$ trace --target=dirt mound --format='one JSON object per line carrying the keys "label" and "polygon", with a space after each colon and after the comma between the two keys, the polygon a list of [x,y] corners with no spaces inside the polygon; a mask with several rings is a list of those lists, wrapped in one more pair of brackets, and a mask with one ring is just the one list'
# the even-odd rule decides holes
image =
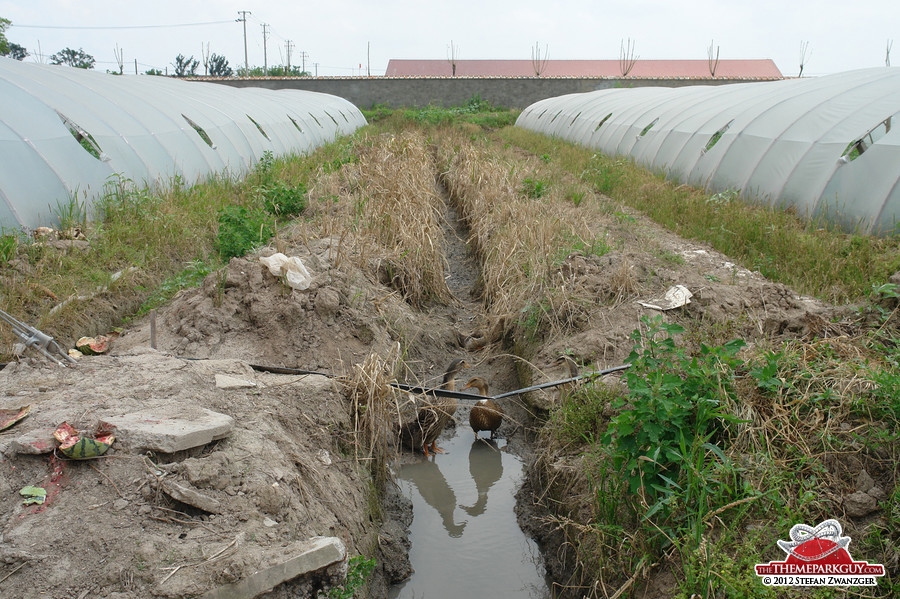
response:
{"label": "dirt mound", "polygon": [[[183,291],[158,312],[156,349],[184,357],[207,358],[226,357],[243,359],[256,364],[279,365],[336,373],[346,372],[347,365],[362,361],[370,352],[386,352],[392,342],[384,322],[400,319],[407,309],[396,295],[368,281],[362,273],[346,264],[336,267],[339,251],[338,241],[328,238],[307,246],[291,247],[286,253],[300,258],[312,277],[308,290],[294,290],[268,271],[257,256],[232,259],[224,271],[207,277],[201,287]],[[150,342],[150,321],[146,319],[116,341],[116,352],[127,353],[135,346],[147,346]],[[273,247],[260,252],[259,257],[276,253]]]}

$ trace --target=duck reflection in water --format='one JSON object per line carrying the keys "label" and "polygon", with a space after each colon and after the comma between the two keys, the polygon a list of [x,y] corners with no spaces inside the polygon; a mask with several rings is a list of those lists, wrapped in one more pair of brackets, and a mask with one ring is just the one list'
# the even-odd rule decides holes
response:
{"label": "duck reflection in water", "polygon": [[455,523],[456,496],[435,462],[430,460],[424,460],[413,464],[406,465],[400,470],[399,478],[410,481],[416,488],[423,499],[440,514],[443,525],[450,537],[456,538],[461,537],[468,521],[459,524]]}
{"label": "duck reflection in water", "polygon": [[459,506],[470,516],[475,517],[483,513],[486,509],[488,490],[502,477],[503,471],[501,452],[496,441],[490,439],[476,438],[470,449],[469,456],[469,471],[475,483],[478,496],[476,503],[472,506]]}

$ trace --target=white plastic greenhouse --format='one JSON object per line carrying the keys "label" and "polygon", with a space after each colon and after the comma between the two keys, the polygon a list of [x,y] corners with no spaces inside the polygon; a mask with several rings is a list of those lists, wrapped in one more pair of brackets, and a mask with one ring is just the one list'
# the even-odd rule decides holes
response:
{"label": "white plastic greenhouse", "polygon": [[769,82],[675,88],[612,89],[545,99],[530,106],[517,119],[518,126],[599,150],[606,155],[631,157],[638,164],[678,181],[717,191],[736,190],[745,199],[793,209],[803,217],[827,217],[850,229],[879,234],[895,234],[900,210],[900,127],[892,127],[900,118],[900,69],[887,67],[852,71],[823,77]]}
{"label": "white plastic greenhouse", "polygon": [[177,177],[190,184],[213,174],[243,175],[269,151],[274,156],[301,154],[367,124],[363,116],[348,100],[325,94],[295,90],[238,89],[211,83],[189,82],[154,76],[117,76],[80,69],[26,63],[0,57],[0,229],[54,225],[56,212],[75,198],[89,207],[102,193],[109,178],[118,176],[146,186],[165,185]]}

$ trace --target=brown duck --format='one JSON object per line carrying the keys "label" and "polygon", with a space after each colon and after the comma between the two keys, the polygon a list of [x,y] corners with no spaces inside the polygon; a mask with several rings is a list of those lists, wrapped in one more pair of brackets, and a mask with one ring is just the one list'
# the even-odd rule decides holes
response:
{"label": "brown duck", "polygon": [[[477,438],[479,431],[490,431],[490,438],[493,439],[496,431],[499,429],[502,423],[503,411],[499,404],[491,399],[484,399],[478,401],[471,409],[469,415],[469,422]],[[489,394],[487,381],[483,378],[479,377],[472,377],[462,389],[475,388],[479,390],[483,396],[488,396]]]}
{"label": "brown duck", "polygon": [[[405,444],[414,450],[421,446],[425,455],[429,456],[433,453],[445,453],[435,445],[437,439],[455,413],[458,403],[457,398],[435,396],[426,398],[426,403],[418,409],[415,420],[404,425],[401,431],[401,436]],[[451,362],[446,371],[439,389],[455,390],[455,376],[463,369],[470,366],[463,359],[456,359]]]}

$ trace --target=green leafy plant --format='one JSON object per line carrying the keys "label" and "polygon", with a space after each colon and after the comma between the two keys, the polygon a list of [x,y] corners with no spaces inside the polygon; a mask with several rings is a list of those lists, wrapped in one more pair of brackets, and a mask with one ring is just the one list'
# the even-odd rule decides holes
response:
{"label": "green leafy plant", "polygon": [[547,184],[542,181],[529,178],[525,178],[523,182],[521,190],[524,195],[532,199],[537,199],[543,196],[547,190]]}
{"label": "green leafy plant", "polygon": [[353,599],[357,591],[362,588],[366,580],[372,573],[376,565],[375,559],[368,559],[360,555],[350,559],[348,565],[348,572],[345,581],[339,586],[331,588],[325,596],[328,599]]}
{"label": "green leafy plant", "polygon": [[707,446],[707,439],[715,439],[735,418],[723,410],[723,403],[734,398],[734,369],[740,364],[735,355],[746,344],[741,340],[735,340],[718,347],[711,348],[701,344],[700,354],[692,357],[675,344],[673,335],[685,332],[680,325],[664,322],[660,315],[652,319],[642,317],[647,333],[635,330],[631,337],[637,343],[626,361],[632,365],[626,374],[628,393],[627,400],[619,400],[615,405],[620,411],[611,421],[603,442],[612,445],[615,464],[624,468],[632,493],[642,489],[651,498],[656,498],[661,491],[677,487],[677,481],[689,458],[688,450],[699,451],[694,440],[701,439],[701,449],[722,453]]}
{"label": "green leafy plant", "polygon": [[272,151],[267,150],[263,154],[262,158],[258,161],[254,167],[253,172],[258,182],[264,185],[272,181],[275,175],[275,159]]}
{"label": "green leafy plant", "polygon": [[770,351],[763,355],[764,363],[752,367],[749,371],[750,376],[757,380],[757,386],[762,389],[770,393],[778,393],[781,388],[785,386],[785,382],[778,377],[780,362],[784,355],[783,352],[778,352]]}
{"label": "green leafy plant", "polygon": [[224,260],[243,255],[250,251],[253,247],[266,241],[274,235],[274,227],[270,216],[261,210],[257,209],[251,209],[238,205],[224,206],[219,212],[218,217],[219,227],[216,242],[217,249]]}
{"label": "green leafy plant", "polygon": [[278,181],[268,186],[260,189],[263,197],[263,204],[266,211],[271,214],[278,216],[291,216],[299,214],[306,208],[307,202],[307,192],[305,188],[302,184],[291,186],[280,181]]}

